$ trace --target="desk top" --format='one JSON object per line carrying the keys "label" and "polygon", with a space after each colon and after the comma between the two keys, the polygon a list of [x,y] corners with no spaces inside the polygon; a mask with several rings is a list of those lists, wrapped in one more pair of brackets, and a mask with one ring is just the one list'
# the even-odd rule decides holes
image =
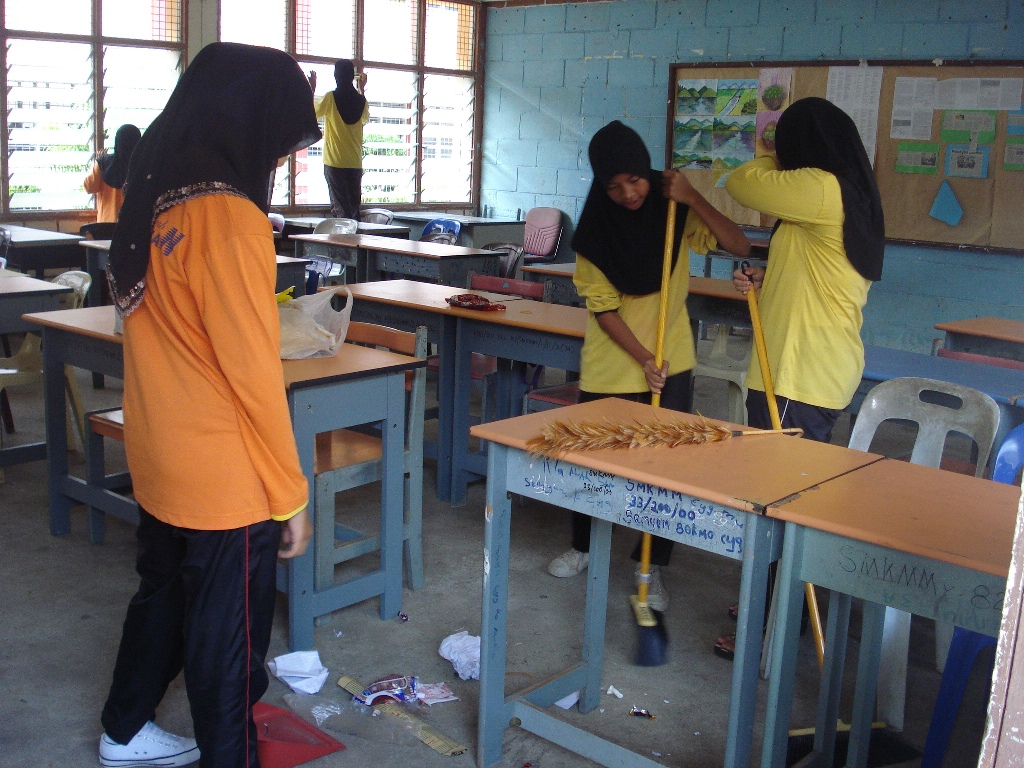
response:
{"label": "desk top", "polygon": [[1002,318],[992,317],[981,317],[972,319],[953,321],[935,324],[934,328],[947,332],[976,336],[980,336],[1017,343],[1024,344],[1024,322]]}
{"label": "desk top", "polygon": [[[392,224],[386,224],[358,221],[356,230],[361,234],[381,234],[404,235],[408,237],[410,230],[408,226]],[[285,225],[314,229],[317,225],[326,220],[325,217],[304,216],[284,217]]]}
{"label": "desk top", "polygon": [[689,293],[696,294],[737,301],[747,303],[746,296],[736,290],[731,280],[695,276],[691,276],[689,282]]}
{"label": "desk top", "polygon": [[[624,477],[746,511],[761,511],[769,504],[881,459],[878,455],[784,435],[765,435],[734,438],[713,444],[574,452],[565,455],[564,459],[574,464]],[[554,421],[607,421],[620,424],[657,420],[694,420],[693,416],[616,398],[606,398],[591,402],[473,426],[470,433],[476,437],[524,450],[528,440],[539,435],[544,424]]]}
{"label": "desk top", "polygon": [[[107,239],[94,240],[88,239],[84,239],[78,244],[84,247],[105,252],[109,252],[111,240]],[[279,265],[297,263],[309,263],[309,259],[297,258],[278,254],[275,261]]]}
{"label": "desk top", "polygon": [[11,248],[42,246],[58,244],[64,245],[85,239],[80,235],[43,230],[16,225],[0,224],[5,229],[10,232],[12,240]]}
{"label": "desk top", "polygon": [[865,364],[863,378],[870,381],[883,381],[893,378],[910,376],[935,379],[974,388],[987,394],[999,403],[1015,405],[1024,397],[1024,371],[987,365],[955,359],[865,344]]}
{"label": "desk top", "polygon": [[[585,309],[536,301],[519,297],[464,289],[409,280],[387,280],[348,285],[354,298],[399,306],[403,306],[494,323],[582,338],[585,333],[587,314]],[[505,311],[482,311],[453,307],[446,303],[447,297],[465,293],[474,293],[505,305]]]}
{"label": "desk top", "polygon": [[302,235],[291,235],[292,239],[309,242],[361,248],[367,250],[402,254],[432,259],[447,259],[486,256],[500,257],[500,253],[483,249],[429,242],[408,240],[374,235],[350,234],[316,234]]}
{"label": "desk top", "polygon": [[[372,348],[348,344],[344,344],[335,357],[314,358],[299,360],[283,360],[285,385],[290,388],[317,385],[373,374],[403,371],[419,367],[425,364],[423,360]],[[119,345],[123,344],[123,335],[114,333],[114,306],[107,306],[26,314],[23,319],[47,327],[55,328],[103,340]]]}
{"label": "desk top", "polygon": [[769,516],[873,544],[954,564],[1002,577],[1008,573],[1021,488],[1015,486],[895,460],[885,459],[804,491],[799,496],[769,507]]}
{"label": "desk top", "polygon": [[428,222],[438,218],[450,219],[465,225],[494,225],[525,224],[521,220],[513,218],[489,218],[448,213],[436,211],[393,211],[395,220],[407,220]]}
{"label": "desk top", "polygon": [[575,262],[565,262],[561,263],[545,263],[524,265],[520,269],[525,273],[529,273],[559,277],[572,277],[575,270]]}
{"label": "desk top", "polygon": [[62,293],[67,293],[71,291],[70,287],[41,280],[25,275],[14,275],[0,280],[0,298],[7,296],[22,296],[39,294]]}

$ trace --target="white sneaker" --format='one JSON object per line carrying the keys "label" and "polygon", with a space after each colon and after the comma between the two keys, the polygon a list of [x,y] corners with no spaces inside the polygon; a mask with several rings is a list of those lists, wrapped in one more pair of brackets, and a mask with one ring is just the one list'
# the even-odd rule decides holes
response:
{"label": "white sneaker", "polygon": [[589,554],[572,549],[555,558],[548,564],[548,572],[555,577],[562,578],[572,577],[577,575],[587,568],[589,561]]}
{"label": "white sneaker", "polygon": [[151,722],[147,722],[128,744],[122,745],[114,741],[105,733],[101,737],[99,747],[99,763],[108,768],[139,768],[156,767],[163,768],[189,765],[199,760],[200,753],[195,740],[168,733]]}
{"label": "white sneaker", "polygon": [[[655,565],[651,565],[650,570],[650,580],[648,588],[647,604],[650,609],[662,612],[667,610],[670,598],[663,584],[659,566]],[[634,574],[638,589],[639,589],[640,579],[640,567],[637,563]]]}

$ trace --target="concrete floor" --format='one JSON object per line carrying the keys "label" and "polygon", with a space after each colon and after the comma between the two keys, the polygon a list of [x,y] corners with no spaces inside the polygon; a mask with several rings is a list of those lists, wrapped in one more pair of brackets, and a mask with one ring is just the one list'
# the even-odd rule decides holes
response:
{"label": "concrete floor", "polygon": [[[72,534],[56,539],[48,533],[45,464],[39,462],[7,469],[0,502],[7,524],[0,528],[0,612],[0,766],[11,768],[95,766],[100,711],[107,689],[126,604],[135,589],[133,528],[110,519],[103,545],[88,544],[84,509],[74,512]],[[475,764],[478,682],[461,680],[437,651],[442,638],[462,629],[479,635],[484,483],[472,486],[467,505],[456,509],[435,500],[430,464],[424,497],[426,585],[416,592],[405,590],[403,610],[409,621],[379,620],[376,598],[346,609],[316,630],[316,646],[331,675],[320,696],[341,705],[342,712],[325,725],[348,749],[307,764],[314,768],[341,766],[404,766],[466,768]],[[635,628],[626,597],[632,592],[631,531],[616,531],[604,681],[623,693],[623,699],[603,695],[600,710],[584,715],[573,709],[560,716],[667,765],[691,767],[722,765],[731,663],[711,654],[713,638],[733,627],[725,611],[738,592],[739,564],[678,546],[671,566],[662,571],[673,602],[666,621],[671,641],[669,665],[656,669],[633,666]],[[508,679],[510,691],[526,686],[572,662],[579,648],[584,579],[557,580],[546,574],[546,562],[567,548],[568,514],[530,499],[516,504],[513,521],[513,571]],[[418,675],[425,682],[448,682],[460,700],[422,708],[417,715],[436,729],[467,747],[465,755],[442,756],[425,746],[395,720],[361,713],[335,683],[342,673],[367,682],[390,673]],[[932,665],[933,635],[930,621],[914,620],[907,720],[901,739],[921,750],[939,679]],[[501,768],[580,768],[594,764],[515,728],[506,732]],[[976,669],[945,766],[976,765],[987,695],[983,675]],[[10,391],[18,432],[5,438],[8,445],[38,439],[42,432],[38,387]],[[794,725],[812,725],[817,672],[812,640],[808,634],[801,648]],[[190,734],[192,727],[181,680],[175,682],[160,710],[157,723],[170,730]],[[373,486],[339,497],[339,512],[373,517],[377,491]],[[707,415],[725,414],[722,383],[699,380],[696,408]],[[88,409],[120,404],[120,381],[94,391],[83,373],[79,384]],[[286,653],[286,601],[281,599],[269,656]],[[285,707],[288,688],[273,677],[265,701]],[[633,704],[653,712],[655,721],[627,715]],[[757,729],[762,719],[767,684],[761,683]],[[847,439],[845,416],[834,439],[839,444]]]}

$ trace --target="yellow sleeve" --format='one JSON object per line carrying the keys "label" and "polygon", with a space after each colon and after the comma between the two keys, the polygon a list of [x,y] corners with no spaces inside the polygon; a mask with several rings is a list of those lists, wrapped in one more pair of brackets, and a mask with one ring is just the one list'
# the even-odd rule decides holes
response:
{"label": "yellow sleeve", "polygon": [[585,299],[587,309],[594,314],[616,310],[622,305],[622,294],[610,283],[601,270],[577,253],[573,280],[579,295]]}
{"label": "yellow sleeve", "polygon": [[789,222],[811,224],[835,223],[833,215],[827,214],[835,209],[831,203],[838,192],[838,182],[832,174],[816,168],[804,168],[788,171],[780,170],[777,160],[771,156],[762,156],[744,164],[730,174],[725,183],[726,190],[742,205]]}
{"label": "yellow sleeve", "polygon": [[684,223],[683,239],[680,245],[680,250],[687,247],[699,255],[706,255],[708,251],[717,249],[718,245],[716,236],[711,231],[702,218],[691,209]]}

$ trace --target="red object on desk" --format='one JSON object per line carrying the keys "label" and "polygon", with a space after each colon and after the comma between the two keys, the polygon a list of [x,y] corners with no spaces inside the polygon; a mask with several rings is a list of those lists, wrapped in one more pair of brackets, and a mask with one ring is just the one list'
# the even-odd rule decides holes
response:
{"label": "red object on desk", "polygon": [[262,768],[292,768],[326,755],[345,749],[344,745],[288,710],[258,701],[253,707],[253,715],[257,730],[259,762]]}

